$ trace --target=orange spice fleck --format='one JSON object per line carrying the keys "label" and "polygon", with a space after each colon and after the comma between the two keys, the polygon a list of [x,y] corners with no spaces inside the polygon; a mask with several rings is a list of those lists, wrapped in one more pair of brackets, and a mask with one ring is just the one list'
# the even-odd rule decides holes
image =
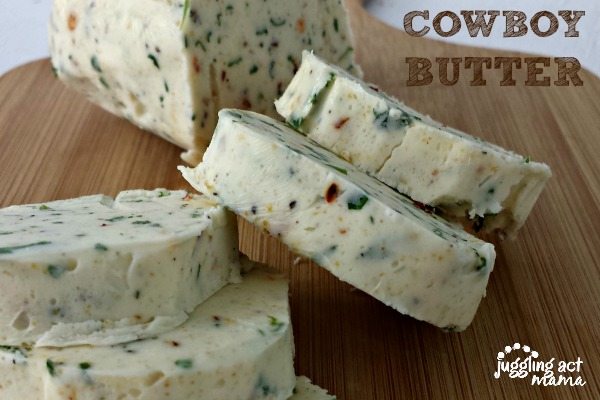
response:
{"label": "orange spice fleck", "polygon": [[296,25],[296,30],[300,33],[304,33],[305,31],[305,20],[302,18],[301,18],[297,20]]}
{"label": "orange spice fleck", "polygon": [[201,67],[198,58],[195,56],[194,55],[192,62],[193,60],[193,66],[194,70],[198,75],[201,71]]}
{"label": "orange spice fleck", "polygon": [[342,118],[334,124],[335,129],[341,129],[350,119],[349,117],[345,117],[343,118]]}
{"label": "orange spice fleck", "polygon": [[77,17],[74,13],[70,13],[67,20],[67,24],[70,31],[74,31],[76,29],[77,25],[78,22]]}

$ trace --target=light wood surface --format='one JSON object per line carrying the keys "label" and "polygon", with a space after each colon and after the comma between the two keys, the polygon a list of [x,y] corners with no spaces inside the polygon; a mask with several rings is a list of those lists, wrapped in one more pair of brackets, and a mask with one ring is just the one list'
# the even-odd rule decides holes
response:
{"label": "light wood surface", "polygon": [[[370,18],[355,2],[351,3],[359,58],[368,79],[416,108],[445,123],[550,164],[555,174],[516,241],[497,243],[498,257],[487,294],[471,327],[463,334],[449,334],[401,315],[338,280],[306,260],[299,260],[273,239],[265,237],[246,224],[241,225],[242,247],[250,256],[285,271],[290,276],[297,373],[306,375],[342,399],[543,399],[600,399],[600,132],[600,79],[583,72],[584,87],[499,87],[500,72],[490,72],[487,87],[470,87],[466,76],[455,86],[405,87],[408,75],[405,56],[494,56],[500,53],[411,38]],[[127,188],[189,188],[177,172],[179,149],[95,107],[54,79],[47,60],[21,67],[0,78],[0,206],[45,201],[97,193],[113,195]],[[575,360],[580,356],[584,362],[581,374],[587,382],[584,387],[532,387],[529,379],[493,379],[497,352],[516,342],[528,345],[540,353],[540,359]]]}

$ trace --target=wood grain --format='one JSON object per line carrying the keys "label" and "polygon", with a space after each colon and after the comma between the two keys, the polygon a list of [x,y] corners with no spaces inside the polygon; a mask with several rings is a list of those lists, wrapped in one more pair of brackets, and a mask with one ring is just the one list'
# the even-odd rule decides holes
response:
{"label": "wood grain", "polygon": [[[407,71],[405,56],[496,56],[502,53],[412,38],[376,21],[362,11],[356,1],[351,3],[358,53],[367,79],[438,120],[550,164],[555,174],[517,240],[497,244],[498,258],[488,291],[473,325],[463,334],[449,334],[399,314],[336,279],[308,261],[298,260],[274,239],[263,236],[245,223],[241,224],[242,249],[252,257],[278,268],[290,275],[297,373],[305,374],[343,399],[481,399],[485,398],[528,399],[599,399],[600,393],[600,235],[600,79],[583,72],[584,87],[499,87],[500,72],[488,71],[488,87],[471,87],[466,76],[455,86],[406,87]],[[175,169],[179,162],[179,149],[95,107],[53,79],[48,61],[40,61],[17,69],[0,78],[0,206],[43,201],[99,193],[113,195],[122,190],[136,188],[188,188]],[[584,387],[531,387],[529,379],[493,379],[497,352],[516,342],[527,344],[540,353],[540,359],[583,359]]]}

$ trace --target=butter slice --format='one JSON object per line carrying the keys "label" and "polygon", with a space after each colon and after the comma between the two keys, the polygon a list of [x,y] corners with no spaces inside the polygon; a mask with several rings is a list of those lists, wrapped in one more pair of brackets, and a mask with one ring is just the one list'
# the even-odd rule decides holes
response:
{"label": "butter slice", "polygon": [[304,52],[302,65],[284,94],[276,103],[277,110],[289,123],[326,148],[417,201],[438,208],[445,216],[455,218],[474,226],[475,230],[497,231],[513,236],[525,222],[551,174],[549,167],[443,125],[423,115],[308,52]]}
{"label": "butter slice", "polygon": [[98,399],[177,400],[235,400],[258,399],[281,400],[291,397],[296,381],[293,366],[293,344],[288,302],[287,281],[279,276],[261,269],[256,269],[245,277],[242,283],[227,286],[197,308],[186,323],[175,329],[144,340],[108,347],[72,347],[61,349],[37,348],[32,350],[21,347],[0,347],[0,398],[8,400],[26,399],[47,400],[71,399],[86,400]]}
{"label": "butter slice", "polygon": [[244,0],[215,1],[197,0],[105,0],[92,3],[68,0],[55,0],[50,25],[50,47],[53,67],[58,77],[69,86],[83,93],[94,102],[110,112],[125,118],[186,150],[183,156],[187,162],[197,163],[209,142],[216,123],[218,109],[225,107],[246,108],[276,116],[273,101],[291,80],[300,64],[302,49],[313,49],[327,59],[360,75],[360,68],[355,64],[352,37],[344,0],[294,0],[283,3],[279,0],[248,1]]}
{"label": "butter slice", "polygon": [[223,109],[213,140],[200,165],[195,169],[180,168],[188,181],[199,191],[218,200],[233,211],[281,240],[295,252],[312,259],[342,280],[351,284],[401,312],[449,330],[463,330],[470,324],[482,298],[495,260],[494,247],[470,235],[439,218],[422,211],[409,200],[375,179],[370,177],[302,135],[267,117],[248,112]]}
{"label": "butter slice", "polygon": [[168,331],[183,323],[197,306],[228,283],[239,279],[238,242],[235,217],[224,209],[206,198],[185,192],[159,189],[152,191],[124,191],[114,200],[106,196],[98,195],[41,204],[14,206],[0,210],[0,345],[65,346],[83,344],[110,345],[152,336]]}

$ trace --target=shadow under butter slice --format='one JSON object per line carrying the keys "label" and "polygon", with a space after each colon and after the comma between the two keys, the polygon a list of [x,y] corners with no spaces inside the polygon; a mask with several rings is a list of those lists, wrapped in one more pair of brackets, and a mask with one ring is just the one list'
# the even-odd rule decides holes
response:
{"label": "shadow under butter slice", "polygon": [[174,328],[184,322],[197,305],[239,276],[236,220],[224,208],[206,198],[181,191],[153,190],[124,191],[115,199],[100,195],[40,204],[14,206],[0,210],[0,344],[7,345],[67,346],[81,344],[110,345],[152,336]]}
{"label": "shadow under butter slice", "polygon": [[110,347],[94,347],[84,346],[59,349],[38,348],[31,350],[20,347],[0,348],[0,398],[8,400],[27,399],[45,400],[74,399],[205,400],[235,400],[256,399],[283,400],[290,397],[296,382],[293,365],[293,343],[288,301],[288,285],[285,279],[264,269],[257,268],[245,276],[242,283],[227,286],[197,308],[186,322],[173,330],[148,339]]}
{"label": "shadow under butter slice", "polygon": [[213,197],[254,224],[275,236],[299,254],[310,258],[342,280],[351,284],[401,312],[449,330],[464,330],[471,322],[485,291],[495,258],[494,246],[472,236],[441,219],[421,210],[408,199],[375,179],[368,176],[309,139],[270,118],[253,113],[233,110],[222,110],[213,141],[197,169],[180,168],[188,181],[199,191]]}

